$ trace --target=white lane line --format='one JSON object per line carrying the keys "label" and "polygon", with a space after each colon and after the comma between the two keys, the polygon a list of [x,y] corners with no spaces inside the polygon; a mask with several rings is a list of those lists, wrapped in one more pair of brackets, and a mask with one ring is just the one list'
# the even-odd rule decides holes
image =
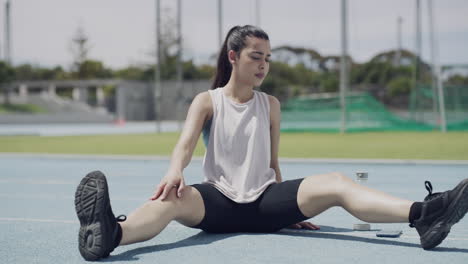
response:
{"label": "white lane line", "polygon": [[[77,186],[80,182],[76,180],[73,181],[55,180],[40,179],[40,178],[29,179],[7,178],[5,179],[0,179],[0,184],[19,184],[23,185],[27,184],[36,185],[70,185]],[[132,188],[142,187],[140,188],[148,187],[148,184],[140,183],[128,183],[120,181],[116,182],[117,181],[113,181],[113,185],[117,186],[118,185],[124,185],[128,187],[134,187]]]}
{"label": "white lane line", "polygon": [[0,221],[13,222],[33,222],[52,223],[57,223],[74,224],[78,224],[79,222],[80,221],[74,220],[65,220],[51,219],[47,219],[27,218],[16,218],[0,217]]}
{"label": "white lane line", "polygon": [[[468,165],[468,160],[434,160],[424,159],[420,160],[414,159],[349,159],[330,158],[328,159],[314,158],[290,158],[284,157],[279,159],[280,162],[289,163],[330,163],[363,164],[361,163],[370,164],[407,164],[440,165]],[[142,155],[109,155],[101,154],[103,155],[81,154],[58,154],[36,153],[28,153],[0,152],[0,158],[18,158],[49,159],[89,159],[112,160],[146,161],[170,161],[170,156]],[[203,157],[201,156],[192,156],[192,161],[202,162]]]}
{"label": "white lane line", "polygon": [[2,179],[1,181],[0,179],[0,183],[5,184],[26,184],[45,185],[75,185],[76,183],[77,182],[67,181],[50,180],[46,180],[34,179],[35,180],[29,179],[24,179],[20,180],[16,179]]}
{"label": "white lane line", "polygon": [[[68,220],[52,219],[48,219],[28,218],[22,218],[4,217],[0,217],[0,222],[22,222],[43,223],[54,223],[75,224],[79,224],[79,220]],[[189,228],[185,226],[176,222],[170,222],[167,227],[176,228]]]}
{"label": "white lane line", "polygon": [[[310,231],[305,231],[290,229],[284,229],[287,233],[291,232],[296,233],[317,234],[326,234],[337,235],[350,236],[368,238],[377,238],[376,233],[370,232],[371,233],[350,232],[345,233],[335,232]],[[468,237],[448,237],[444,240],[461,241],[468,241]],[[407,239],[415,239],[419,240],[420,238],[419,236],[403,235],[401,235],[400,238]],[[399,239],[397,238],[387,238],[390,239]],[[378,238],[381,239],[387,239],[385,238]]]}
{"label": "white lane line", "polygon": [[[46,194],[0,194],[0,198],[11,199],[30,199],[57,200],[73,200],[76,198],[72,195],[66,196],[50,195]],[[146,201],[144,198],[137,199],[139,198],[121,197],[115,197],[111,199],[113,200],[111,201],[138,201],[142,203]]]}

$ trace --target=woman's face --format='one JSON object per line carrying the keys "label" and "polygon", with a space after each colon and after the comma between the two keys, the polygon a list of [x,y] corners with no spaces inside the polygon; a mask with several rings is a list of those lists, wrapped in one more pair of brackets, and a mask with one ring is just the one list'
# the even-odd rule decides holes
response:
{"label": "woman's face", "polygon": [[246,37],[246,47],[241,52],[240,56],[238,58],[233,50],[229,52],[229,58],[236,73],[238,79],[242,84],[251,85],[257,87],[261,85],[269,70],[269,62],[271,55],[270,42],[266,40],[254,37]]}

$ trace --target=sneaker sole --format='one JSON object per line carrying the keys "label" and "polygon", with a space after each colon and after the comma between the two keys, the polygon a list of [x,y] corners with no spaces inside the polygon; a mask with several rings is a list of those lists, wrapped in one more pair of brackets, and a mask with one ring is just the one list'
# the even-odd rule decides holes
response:
{"label": "sneaker sole", "polygon": [[107,182],[105,177],[100,171],[95,171],[86,175],[80,182],[75,193],[75,209],[80,222],[80,228],[78,237],[80,253],[85,260],[97,260],[108,255],[105,252],[107,247],[104,235],[106,231],[105,229],[105,225],[99,221],[109,205],[108,190]]}
{"label": "sneaker sole", "polygon": [[465,179],[456,186],[454,190],[459,189],[457,195],[454,200],[449,206],[446,213],[440,217],[430,226],[428,230],[421,238],[421,244],[424,249],[431,249],[435,247],[441,243],[445,239],[449,233],[452,226],[461,220],[468,211],[468,179]]}

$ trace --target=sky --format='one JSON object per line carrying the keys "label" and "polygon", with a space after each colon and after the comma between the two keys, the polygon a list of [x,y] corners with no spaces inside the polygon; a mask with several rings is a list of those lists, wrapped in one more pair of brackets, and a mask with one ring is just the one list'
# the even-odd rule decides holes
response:
{"label": "sky", "polygon": [[[133,65],[151,63],[155,40],[155,0],[11,0],[12,14],[12,61],[15,66],[24,63],[47,67],[60,65],[68,70],[72,65],[73,57],[70,47],[72,38],[81,26],[89,39],[90,47],[89,58],[102,61],[106,66],[115,69]],[[315,49],[323,55],[340,55],[340,0],[260,0],[259,20],[257,19],[254,0],[223,0],[223,29],[224,35],[234,25],[254,24],[259,21],[260,25],[269,35],[272,48],[282,45]],[[415,43],[415,0],[348,0],[348,24],[349,52],[355,61],[364,62],[381,52],[397,48],[397,20],[399,16],[403,18],[402,31],[402,47],[414,51]],[[210,55],[217,53],[219,48],[218,33],[218,0],[182,0],[182,26],[184,59],[193,59],[196,64],[206,63]],[[435,26],[441,64],[468,64],[468,0],[433,0]],[[423,59],[430,60],[429,43],[429,29],[427,0],[422,0]],[[176,0],[160,0],[165,16],[176,16]],[[1,5],[0,20],[0,28],[2,32],[5,22],[4,7],[6,0],[0,0]],[[0,57],[4,57],[4,33],[0,32]]]}

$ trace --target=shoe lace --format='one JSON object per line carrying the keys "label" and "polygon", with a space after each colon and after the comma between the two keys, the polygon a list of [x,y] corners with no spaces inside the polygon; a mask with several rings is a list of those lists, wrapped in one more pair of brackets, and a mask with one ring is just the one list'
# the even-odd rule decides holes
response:
{"label": "shoe lace", "polygon": [[433,193],[432,194],[433,188],[433,187],[430,181],[425,181],[425,186],[426,190],[430,193],[425,197],[424,201],[429,201],[434,199],[442,194],[441,192]]}
{"label": "shoe lace", "polygon": [[[432,200],[436,198],[442,194],[441,192],[433,193],[433,187],[430,181],[425,181],[425,187],[429,194],[424,198],[425,203],[426,202]],[[409,226],[411,227],[415,227],[414,223],[410,223]]]}
{"label": "shoe lace", "polygon": [[127,218],[126,215],[120,215],[115,218],[117,222],[121,222],[126,221]]}

